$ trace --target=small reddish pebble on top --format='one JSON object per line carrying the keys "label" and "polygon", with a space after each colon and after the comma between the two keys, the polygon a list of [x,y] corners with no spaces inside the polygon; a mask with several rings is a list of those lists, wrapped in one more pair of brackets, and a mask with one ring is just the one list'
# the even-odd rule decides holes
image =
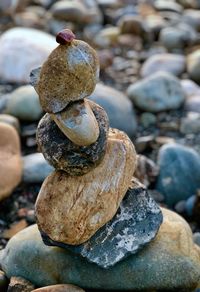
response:
{"label": "small reddish pebble on top", "polygon": [[56,42],[62,45],[65,45],[72,42],[75,38],[75,37],[74,33],[70,30],[69,29],[65,29],[61,31],[57,34],[56,38]]}

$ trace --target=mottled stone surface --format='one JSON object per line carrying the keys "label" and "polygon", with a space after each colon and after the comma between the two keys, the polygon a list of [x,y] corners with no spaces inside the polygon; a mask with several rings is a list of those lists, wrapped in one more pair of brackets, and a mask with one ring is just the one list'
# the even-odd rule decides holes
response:
{"label": "mottled stone surface", "polygon": [[88,241],[82,245],[73,247],[69,245],[60,244],[52,241],[48,238],[44,236],[43,239],[46,244],[53,245],[57,245],[68,249],[75,253],[79,254],[84,257],[89,261],[95,263],[103,268],[109,268],[130,255],[135,253],[155,237],[162,222],[162,213],[155,201],[150,197],[146,189],[142,185],[134,184],[134,182],[127,192],[125,197],[121,203],[117,213],[112,220],[105,225]]}
{"label": "mottled stone surface", "polygon": [[66,171],[70,175],[81,175],[86,173],[99,164],[105,153],[108,131],[109,127],[108,118],[106,113],[103,108],[93,102],[89,101],[91,107],[98,123],[100,133],[98,138],[96,142],[91,145],[87,146],[80,146],[76,145],[69,140],[61,131],[56,124],[51,118],[49,114],[46,114],[41,120],[38,126],[37,135],[37,140],[39,147],[45,158],[54,168]]}
{"label": "mottled stone surface", "polygon": [[147,292],[156,290],[173,291],[193,291],[199,283],[200,273],[200,248],[193,243],[192,234],[190,227],[185,220],[175,213],[166,209],[162,209],[163,217],[163,222],[155,239],[150,242],[146,247],[136,254],[132,255],[110,268],[106,269],[101,268],[94,264],[90,263],[85,259],[65,249],[56,247],[51,247],[44,245],[37,227],[37,225],[30,226],[19,233],[11,239],[4,250],[0,251],[0,263],[3,269],[9,277],[17,275],[25,278],[33,283],[38,287],[58,284],[59,282],[66,283],[70,283],[86,289],[101,289],[116,291],[116,290],[133,291],[133,290]]}
{"label": "mottled stone surface", "polygon": [[38,82],[36,88],[40,98],[41,105],[44,111],[51,113],[55,113],[64,109],[70,102],[82,99],[90,95],[93,91],[98,80],[99,70],[99,66],[96,51],[85,42],[78,40],[73,40],[72,42],[65,45],[59,45],[49,56],[47,60],[42,66]]}
{"label": "mottled stone surface", "polygon": [[126,193],[130,185],[132,177],[136,167],[136,153],[133,145],[131,141],[125,133],[118,130],[110,130],[109,133],[105,156],[99,165],[86,174],[78,177],[72,176],[68,176],[64,171],[56,171],[47,177],[42,186],[36,202],[35,209],[38,225],[40,230],[45,233],[53,240],[67,244],[76,245],[81,244],[86,241],[95,234],[98,229],[99,229],[114,217],[122,200]]}

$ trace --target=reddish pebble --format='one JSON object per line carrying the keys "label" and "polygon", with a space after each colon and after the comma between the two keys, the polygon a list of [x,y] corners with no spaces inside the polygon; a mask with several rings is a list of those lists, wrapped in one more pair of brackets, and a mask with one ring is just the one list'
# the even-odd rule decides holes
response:
{"label": "reddish pebble", "polygon": [[65,45],[72,42],[75,38],[75,37],[74,33],[70,30],[69,29],[65,29],[61,31],[57,34],[56,38],[56,42],[62,45]]}

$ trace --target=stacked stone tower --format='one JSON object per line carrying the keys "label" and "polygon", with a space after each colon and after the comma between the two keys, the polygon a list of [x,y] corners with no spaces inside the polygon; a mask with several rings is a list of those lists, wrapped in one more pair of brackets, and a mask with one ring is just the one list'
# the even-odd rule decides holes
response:
{"label": "stacked stone tower", "polygon": [[37,223],[44,242],[49,245],[57,245],[71,250],[104,268],[108,268],[129,255],[136,252],[140,248],[154,238],[162,221],[162,215],[160,209],[149,195],[143,186],[135,182],[133,177],[137,161],[137,157],[134,146],[129,138],[125,133],[118,130],[109,128],[109,121],[105,110],[97,104],[87,99],[93,91],[98,80],[99,65],[96,53],[87,43],[76,39],[73,33],[67,29],[60,32],[57,36],[57,41],[60,45],[52,52],[42,67],[32,71],[31,76],[31,82],[39,95],[41,104],[46,113],[39,123],[37,131],[37,140],[39,148],[48,162],[55,168],[54,172],[47,177],[42,186],[36,202],[36,213]]}

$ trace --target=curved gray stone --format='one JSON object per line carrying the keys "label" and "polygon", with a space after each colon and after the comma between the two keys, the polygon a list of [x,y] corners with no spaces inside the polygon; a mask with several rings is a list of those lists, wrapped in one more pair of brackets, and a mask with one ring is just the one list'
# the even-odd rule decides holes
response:
{"label": "curved gray stone", "polygon": [[121,203],[117,213],[112,220],[102,227],[92,238],[82,245],[77,246],[73,246],[53,241],[46,235],[42,233],[44,243],[48,245],[56,245],[67,249],[86,258],[89,261],[94,263],[103,268],[109,268],[130,255],[138,252],[141,248],[155,237],[162,222],[163,217],[160,209],[154,200],[150,196],[147,191],[142,185],[134,185],[128,190],[124,199]]}
{"label": "curved gray stone", "polygon": [[109,86],[103,85],[105,84],[98,83],[94,91],[89,97],[89,99],[90,99],[98,104],[104,108],[108,115],[110,124],[110,127],[116,128],[125,132],[130,136],[128,137],[132,137],[136,134],[137,124],[135,112],[132,103],[125,94]]}
{"label": "curved gray stone", "polygon": [[40,120],[37,131],[37,142],[41,151],[46,159],[54,168],[58,170],[62,170],[68,173],[68,175],[82,175],[86,173],[99,164],[105,153],[109,128],[109,124],[107,115],[104,109],[95,103],[88,100],[88,101],[97,120],[99,127],[100,134],[96,142],[88,146],[80,146],[76,145],[67,138],[62,132],[56,124],[51,118],[49,114],[45,114],[43,118]]}

